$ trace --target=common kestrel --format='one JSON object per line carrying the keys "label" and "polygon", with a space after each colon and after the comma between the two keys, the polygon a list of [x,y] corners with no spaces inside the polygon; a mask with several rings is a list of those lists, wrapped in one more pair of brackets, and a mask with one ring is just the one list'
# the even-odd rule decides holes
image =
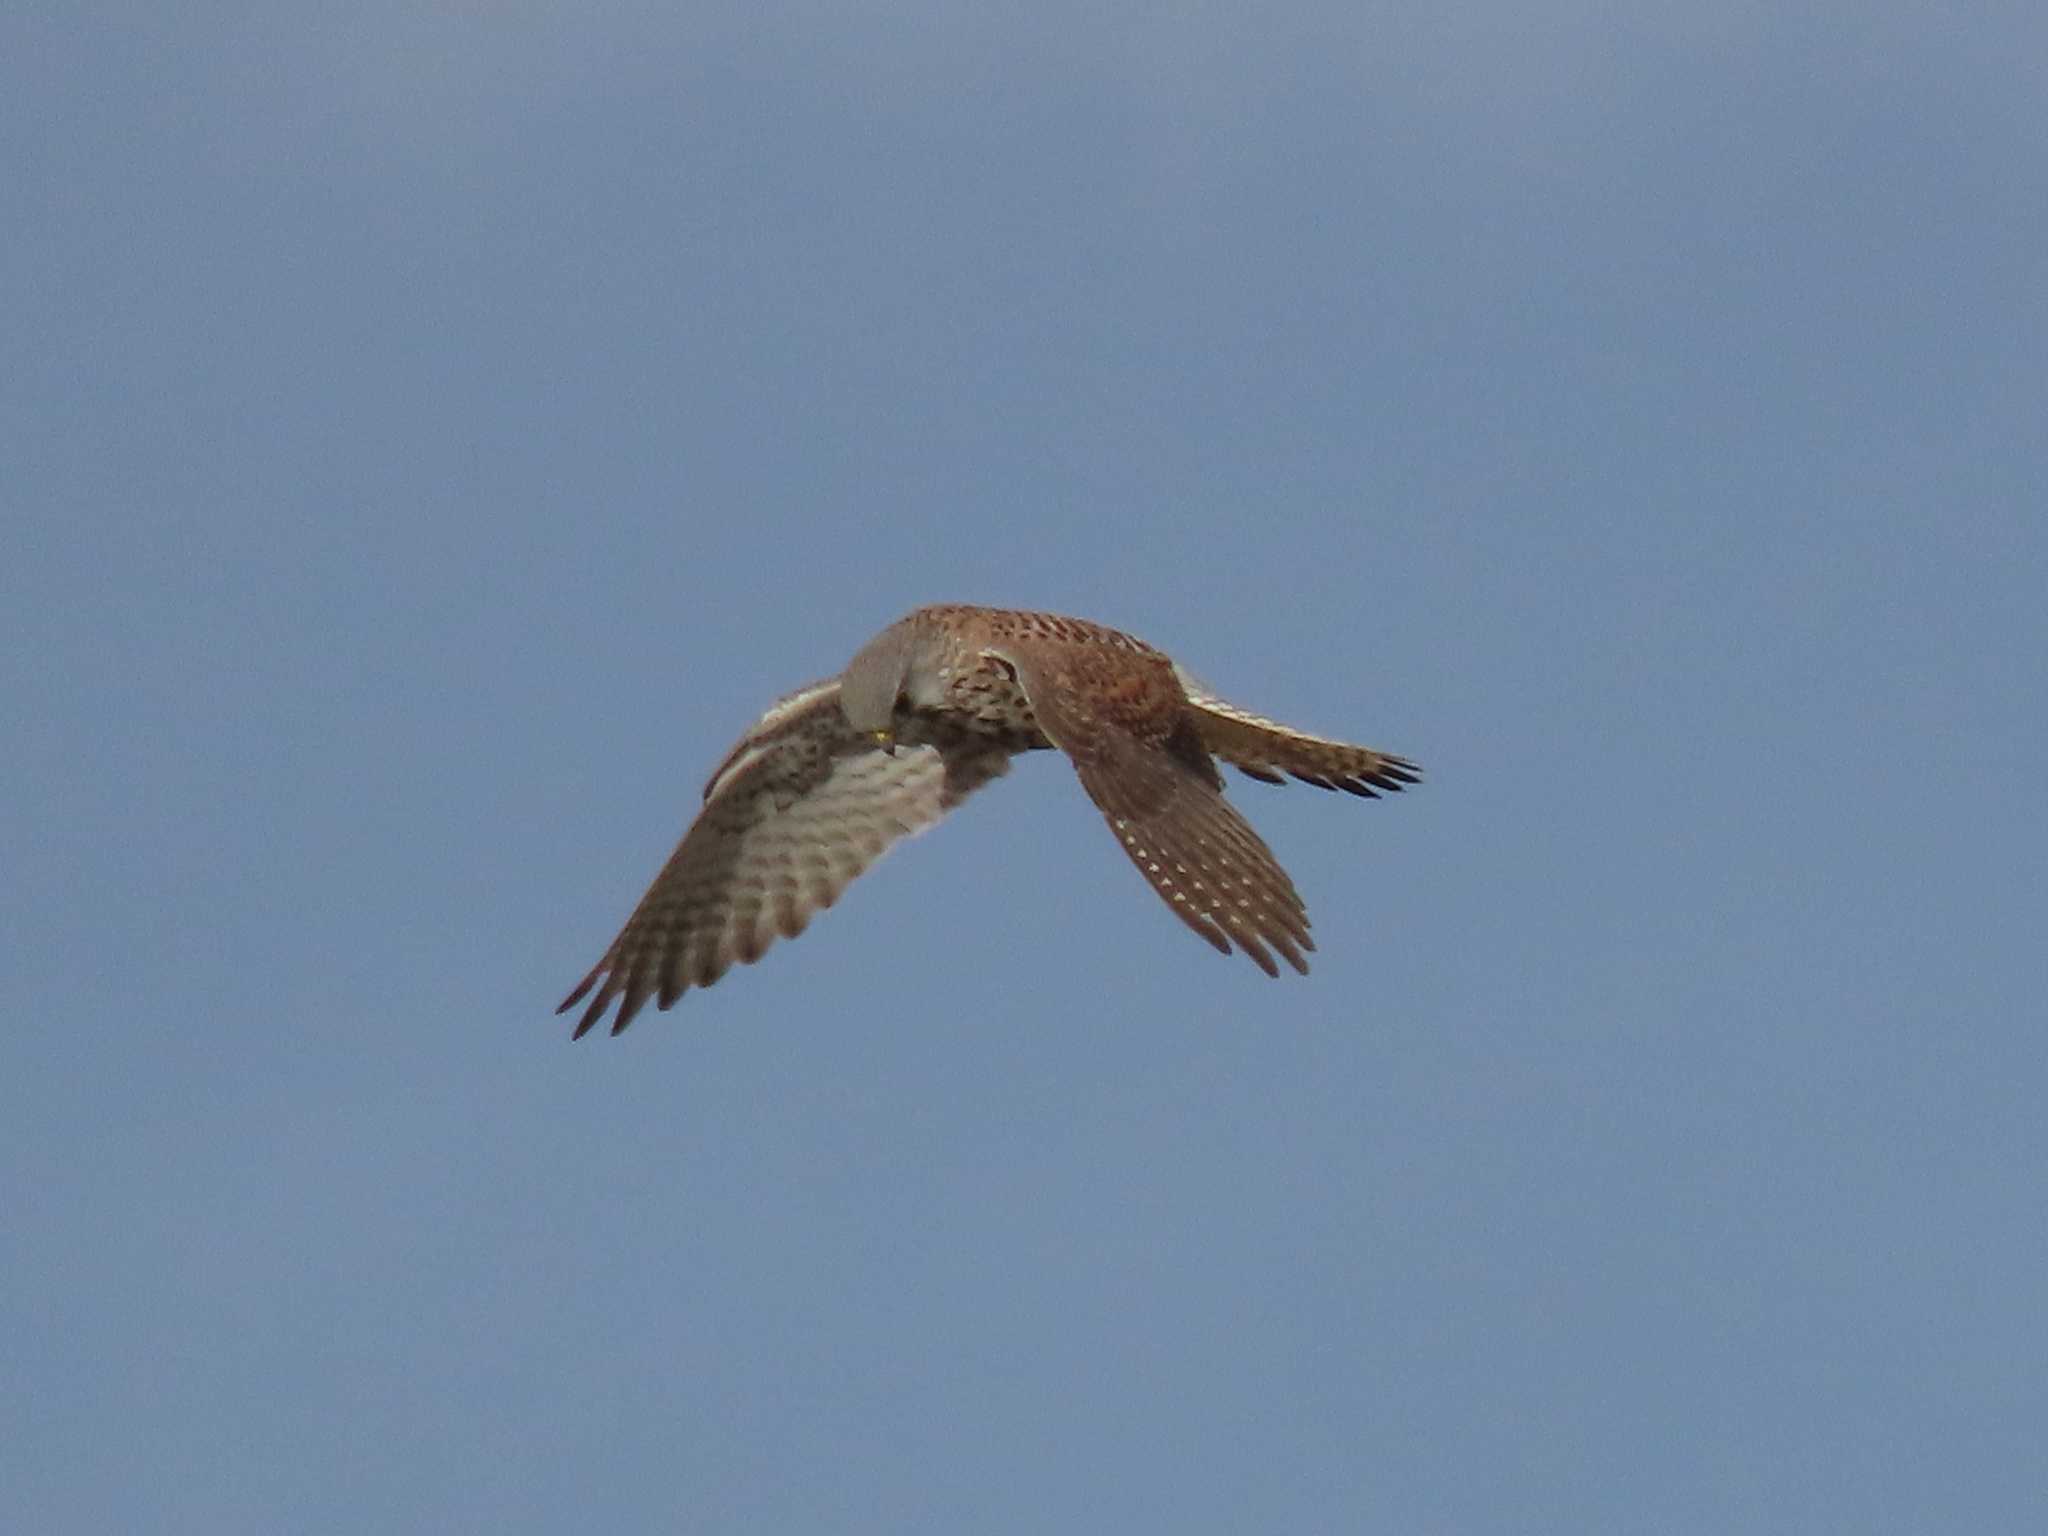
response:
{"label": "common kestrel", "polygon": [[868,641],[842,673],[779,699],[741,738],[705,785],[703,808],[602,959],[557,1008],[563,1013],[594,991],[574,1033],[582,1037],[617,1000],[611,1033],[623,1031],[651,996],[665,1011],[691,986],[711,986],[736,962],[756,962],[778,936],[792,938],[897,839],[926,829],[1007,768],[1019,751],[1063,749],[1124,850],[1172,912],[1220,952],[1236,946],[1269,975],[1279,974],[1271,950],[1304,975],[1312,945],[1304,904],[1273,853],[1224,797],[1216,756],[1263,783],[1285,783],[1284,776],[1370,798],[1420,781],[1416,765],[1400,757],[1298,731],[1225,702],[1166,655],[1132,636],[1082,619],[962,604],[918,608]]}

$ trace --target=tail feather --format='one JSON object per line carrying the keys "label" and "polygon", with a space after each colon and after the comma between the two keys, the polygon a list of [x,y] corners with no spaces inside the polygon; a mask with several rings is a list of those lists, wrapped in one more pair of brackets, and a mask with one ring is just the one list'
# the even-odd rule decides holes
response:
{"label": "tail feather", "polygon": [[1207,750],[1261,783],[1283,783],[1286,775],[1323,789],[1344,791],[1369,798],[1384,792],[1397,792],[1421,780],[1419,765],[1400,756],[1307,733],[1230,704],[1184,676],[1195,726]]}

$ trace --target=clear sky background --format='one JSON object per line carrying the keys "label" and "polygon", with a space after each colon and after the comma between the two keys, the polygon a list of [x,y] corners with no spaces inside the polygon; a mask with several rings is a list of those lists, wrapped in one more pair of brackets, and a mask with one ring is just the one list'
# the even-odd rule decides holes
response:
{"label": "clear sky background", "polygon": [[[669,4],[14,6],[1,24],[0,977],[11,1025],[0,1087],[0,1524],[22,1531],[1439,1532],[2023,1531],[2048,1523],[2048,812],[2048,108],[2048,25],[2037,6]],[[1428,783],[1382,803],[1234,780],[1232,792],[1297,877],[1322,944],[1312,977],[1272,980],[1195,942],[1144,889],[1060,759],[1041,755],[864,879],[802,939],[617,1039],[571,1043],[551,1007],[599,954],[691,815],[706,774],[760,708],[920,601],[1047,606],[1133,629],[1257,710],[1414,756]]]}

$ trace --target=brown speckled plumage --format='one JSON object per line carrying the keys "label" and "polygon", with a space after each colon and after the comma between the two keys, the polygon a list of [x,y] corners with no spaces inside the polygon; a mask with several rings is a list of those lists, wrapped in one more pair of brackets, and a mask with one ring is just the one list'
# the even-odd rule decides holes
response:
{"label": "brown speckled plumage", "polygon": [[[622,1031],[650,997],[665,1010],[690,986],[711,986],[735,963],[753,963],[777,937],[794,937],[894,841],[932,825],[979,787],[1004,773],[1015,753],[1058,747],[1066,753],[1126,854],[1174,914],[1219,951],[1241,950],[1270,975],[1278,975],[1274,952],[1303,974],[1313,947],[1304,904],[1270,850],[1223,795],[1217,756],[1262,782],[1300,781],[1369,797],[1419,781],[1416,766],[1402,758],[1298,731],[1225,702],[1162,653],[1127,634],[1077,618],[964,605],[919,608],[872,640],[840,676],[801,689],[773,705],[738,742],[704,788],[704,807],[608,951],[557,1011],[591,998],[574,1033],[586,1034],[617,1001],[611,1032]],[[874,713],[864,730],[851,716]]]}

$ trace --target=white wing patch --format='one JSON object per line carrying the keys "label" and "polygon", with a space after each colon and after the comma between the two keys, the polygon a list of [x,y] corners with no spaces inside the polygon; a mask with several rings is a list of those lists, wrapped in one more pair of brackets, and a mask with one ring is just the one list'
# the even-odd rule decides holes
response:
{"label": "white wing patch", "polygon": [[707,804],[726,785],[736,780],[749,768],[769,755],[781,737],[791,730],[802,732],[814,728],[814,717],[828,699],[836,706],[839,683],[837,677],[813,683],[782,697],[769,707],[742,737],[708,781],[702,795]]}

